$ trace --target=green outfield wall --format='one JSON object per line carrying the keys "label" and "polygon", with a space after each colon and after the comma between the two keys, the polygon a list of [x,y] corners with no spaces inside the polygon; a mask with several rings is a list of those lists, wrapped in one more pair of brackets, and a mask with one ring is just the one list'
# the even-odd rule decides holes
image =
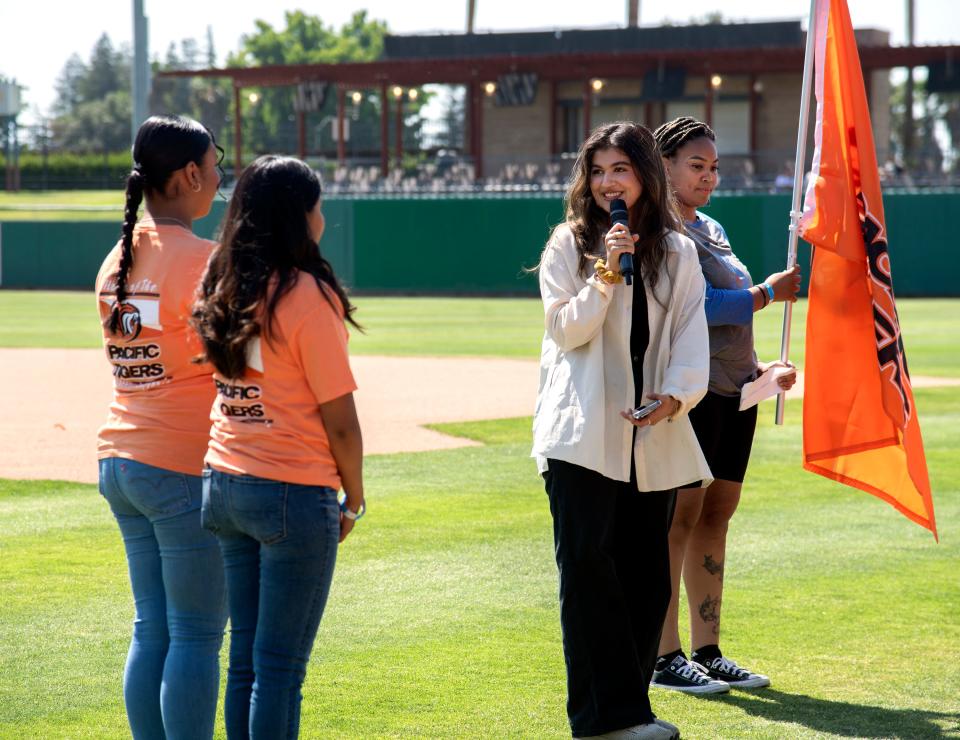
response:
{"label": "green outfield wall", "polygon": [[[387,197],[329,198],[323,204],[328,228],[320,246],[344,282],[356,292],[386,294],[451,294],[536,295],[536,279],[524,270],[535,265],[550,230],[563,217],[560,198],[533,194],[502,196]],[[102,259],[118,238],[119,223],[87,222],[0,222],[0,288],[91,288]],[[950,215],[960,211],[960,191],[889,193],[884,198],[895,290],[899,296],[960,296],[960,270],[951,255],[956,246]],[[719,195],[705,211],[724,225],[735,249],[757,280],[784,267],[790,204],[788,195]],[[197,234],[212,238],[223,213],[224,203],[215,203],[211,215],[196,224]],[[800,261],[805,271],[809,262],[810,248],[801,242]]]}

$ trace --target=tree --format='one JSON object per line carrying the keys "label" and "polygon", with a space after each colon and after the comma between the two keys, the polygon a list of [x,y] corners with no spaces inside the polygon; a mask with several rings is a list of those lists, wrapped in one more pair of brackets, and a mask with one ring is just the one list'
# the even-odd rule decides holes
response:
{"label": "tree", "polygon": [[[123,150],[130,148],[130,50],[114,47],[106,33],[96,43],[87,62],[75,54],[68,59],[57,83],[57,95],[51,127],[54,147],[93,151]],[[243,37],[240,51],[228,57],[227,66],[371,61],[380,58],[387,29],[385,22],[368,19],[365,11],[356,12],[339,30],[325,24],[320,18],[298,11],[285,13],[285,27],[277,30],[264,21],[256,21],[254,32]],[[207,78],[160,78],[155,74],[164,70],[196,69],[217,64],[212,35],[208,27],[205,47],[192,38],[170,45],[163,59],[152,60],[154,78],[149,106],[151,113],[180,114],[195,118],[210,128],[224,148],[232,145],[231,83]],[[243,110],[246,144],[257,152],[297,150],[296,117],[293,109],[294,87],[259,90],[256,106],[247,101]],[[380,150],[380,95],[361,94],[357,103],[348,98],[351,139],[349,145],[350,156],[367,156]],[[320,110],[308,114],[308,131],[312,132],[311,148],[332,151],[337,96],[331,88]],[[408,148],[419,147],[421,139],[420,110],[429,97],[420,89],[415,98],[404,97],[405,142]]]}
{"label": "tree", "polygon": [[307,14],[302,11],[285,12],[286,29],[276,30],[268,22],[255,20],[256,32],[242,37],[242,49],[236,54],[231,55],[228,61],[229,66],[257,66],[273,64],[294,64],[372,61],[380,57],[383,49],[383,39],[387,32],[387,24],[381,21],[368,20],[366,11],[357,11],[339,32],[325,25],[319,17]]}
{"label": "tree", "polygon": [[80,151],[98,151],[106,153],[121,151],[130,147],[130,126],[131,106],[129,93],[124,91],[115,91],[109,93],[101,99],[85,102],[78,107],[73,115],[57,118],[53,123],[53,139],[63,148]]}
{"label": "tree", "polygon": [[57,97],[53,105],[53,111],[55,115],[71,114],[82,101],[79,88],[81,79],[87,74],[87,67],[78,54],[74,53],[68,59],[55,84]]}
{"label": "tree", "polygon": [[461,150],[464,144],[464,139],[466,116],[466,98],[465,91],[462,87],[452,86],[445,86],[441,94],[440,101],[442,113],[429,142],[430,148],[443,149]]}
{"label": "tree", "polygon": [[[368,19],[366,11],[358,11],[338,30],[325,24],[321,18],[299,11],[285,13],[285,28],[277,29],[261,19],[255,22],[256,31],[243,37],[240,51],[228,57],[228,67],[374,61],[382,55],[384,38],[388,31],[386,23]],[[296,91],[293,87],[259,89],[256,104],[244,103],[244,138],[248,147],[258,152],[296,150],[296,119],[293,102]],[[370,156],[380,149],[380,104],[379,95],[360,94],[358,103],[347,100],[350,123],[350,156]],[[320,109],[307,115],[308,130],[313,134],[310,148],[333,152],[335,145],[333,137],[337,93],[331,87]],[[419,112],[429,96],[419,89],[415,101],[407,97],[404,102],[405,140],[414,146],[419,145],[421,124]]]}
{"label": "tree", "polygon": [[51,123],[52,139],[55,147],[80,151],[118,151],[131,147],[129,125],[131,113],[130,86],[130,54],[127,48],[115,49],[108,36],[104,33],[96,42],[88,63],[75,54],[68,59],[56,84],[57,98],[53,107],[54,117]]}
{"label": "tree", "polygon": [[200,69],[204,66],[215,66],[216,60],[211,31],[208,27],[206,51],[201,51],[199,43],[192,39],[181,40],[178,45],[171,42],[163,62],[156,61],[152,64],[153,78],[149,107],[152,114],[172,114],[189,116],[201,122],[213,131],[219,143],[224,137],[227,128],[231,87],[228,81],[209,78],[190,78],[186,77],[168,78],[158,77],[157,72],[168,70]]}
{"label": "tree", "polygon": [[[78,151],[117,152],[130,149],[130,133],[131,101],[130,90],[131,56],[128,48],[115,48],[105,33],[96,43],[87,62],[75,54],[68,59],[57,82],[57,98],[53,108],[54,116],[51,125],[53,147]],[[168,69],[198,69],[216,60],[211,32],[208,28],[205,51],[197,40],[187,38],[169,46],[163,61],[155,59],[152,63],[154,78],[149,107],[152,114],[178,114],[195,118],[209,127],[220,140],[227,125],[230,96],[230,83],[218,80],[179,78],[156,78],[156,72]]]}
{"label": "tree", "polygon": [[951,172],[960,175],[960,93],[955,92],[947,94],[940,94],[936,96],[942,100],[941,116],[949,136],[951,148],[950,154],[951,162]]}
{"label": "tree", "polygon": [[915,139],[912,161],[903,161],[903,123],[905,112],[905,80],[891,87],[891,148],[900,165],[920,174],[935,175],[943,171],[945,160],[950,163],[950,168],[955,172],[960,172],[960,93],[929,93],[925,81],[914,81],[914,103],[913,107]]}
{"label": "tree", "polygon": [[95,44],[85,75],[78,80],[78,92],[83,101],[96,101],[111,93],[120,91],[129,92],[131,85],[131,56],[128,50],[115,50],[107,34],[103,33]]}

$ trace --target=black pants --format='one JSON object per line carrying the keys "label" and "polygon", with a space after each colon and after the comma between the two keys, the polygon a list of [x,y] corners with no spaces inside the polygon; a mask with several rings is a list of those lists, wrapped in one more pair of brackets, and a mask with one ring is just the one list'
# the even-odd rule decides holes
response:
{"label": "black pants", "polygon": [[637,492],[636,484],[615,481],[582,467],[551,459],[544,478],[554,524],[554,541],[560,581],[560,608],[568,692],[567,711],[574,736],[595,735],[652,721],[653,713],[647,696],[670,594],[668,535],[677,491]]}

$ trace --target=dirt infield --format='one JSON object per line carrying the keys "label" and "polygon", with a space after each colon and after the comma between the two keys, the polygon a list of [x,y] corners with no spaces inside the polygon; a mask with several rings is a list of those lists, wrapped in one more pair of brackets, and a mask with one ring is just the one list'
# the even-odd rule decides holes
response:
{"label": "dirt infield", "polygon": [[[533,414],[538,378],[537,361],[475,358],[430,358],[355,356],[351,361],[359,388],[356,398],[367,454],[419,451],[469,446],[477,443],[428,430],[420,425],[430,423],[515,417]],[[97,429],[104,420],[111,395],[111,379],[102,350],[5,349],[0,351],[0,388],[4,388],[0,432],[0,479],[58,479],[82,482],[97,482],[95,453]]]}
{"label": "dirt infield", "polygon": [[[425,429],[422,424],[525,416],[533,413],[538,378],[537,361],[477,358],[354,356],[351,360],[359,388],[356,397],[367,455],[471,446],[473,442]],[[97,428],[103,422],[111,395],[111,380],[102,350],[0,349],[0,388],[4,388],[0,424],[0,479],[56,479],[96,483],[95,441]],[[913,386],[960,385],[960,379],[913,377]],[[790,396],[802,395],[802,376]]]}

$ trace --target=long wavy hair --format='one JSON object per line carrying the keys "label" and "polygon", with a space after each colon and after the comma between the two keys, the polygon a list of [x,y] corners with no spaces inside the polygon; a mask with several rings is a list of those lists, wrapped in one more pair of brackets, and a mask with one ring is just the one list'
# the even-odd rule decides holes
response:
{"label": "long wavy hair", "polygon": [[646,127],[632,122],[620,121],[595,128],[580,148],[565,195],[565,218],[574,235],[579,256],[578,270],[585,275],[588,266],[602,248],[603,237],[610,228],[610,214],[594,201],[590,186],[594,155],[599,151],[611,148],[620,149],[627,155],[641,184],[641,195],[629,211],[629,228],[640,237],[634,249],[640,272],[653,292],[665,267],[668,234],[680,224],[672,199],[660,153],[652,134]]}
{"label": "long wavy hair", "polygon": [[258,158],[244,170],[238,180],[226,214],[220,243],[211,256],[191,320],[203,343],[204,353],[200,360],[209,361],[225,378],[239,378],[246,368],[246,346],[258,335],[271,340],[276,309],[283,296],[293,287],[299,271],[313,275],[324,298],[353,325],[360,328],[352,315],[355,309],[309,231],[307,216],[321,197],[321,185],[317,174],[308,166],[296,158],[267,155]]}
{"label": "long wavy hair", "polygon": [[126,180],[124,218],[121,234],[121,251],[117,271],[114,276],[116,283],[116,301],[104,324],[110,333],[117,334],[121,327],[121,315],[124,310],[123,304],[127,297],[127,279],[134,260],[133,235],[139,209],[145,194],[162,193],[174,172],[193,162],[201,167],[211,143],[221,152],[211,131],[198,122],[186,117],[166,115],[150,117],[139,127],[132,150],[133,167]]}

